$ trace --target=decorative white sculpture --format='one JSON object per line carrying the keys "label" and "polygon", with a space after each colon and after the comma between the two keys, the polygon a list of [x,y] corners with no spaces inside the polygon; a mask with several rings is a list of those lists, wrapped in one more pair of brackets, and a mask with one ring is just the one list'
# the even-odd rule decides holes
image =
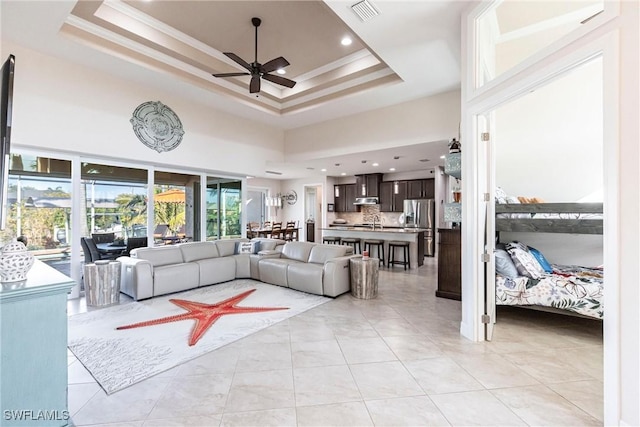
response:
{"label": "decorative white sculpture", "polygon": [[30,253],[22,242],[15,240],[5,245],[2,249],[0,257],[0,281],[5,283],[26,280],[27,271],[28,272],[34,264],[34,256]]}
{"label": "decorative white sculpture", "polygon": [[173,110],[159,101],[148,101],[140,105],[136,108],[130,121],[133,126],[134,132],[140,141],[148,147],[155,150],[159,153],[172,150],[181,143],[184,133],[181,121]]}

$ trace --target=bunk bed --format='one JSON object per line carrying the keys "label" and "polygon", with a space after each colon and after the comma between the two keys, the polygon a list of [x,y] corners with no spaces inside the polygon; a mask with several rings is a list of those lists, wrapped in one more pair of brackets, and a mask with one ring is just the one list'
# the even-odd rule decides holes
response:
{"label": "bunk bed", "polygon": [[[497,247],[496,252],[496,305],[511,305],[602,319],[604,311],[602,302],[603,296],[603,271],[601,267],[586,267],[549,264],[539,252],[518,242],[507,243],[506,252],[501,252],[500,232],[526,232],[588,234],[603,234],[603,203],[545,203],[495,204],[495,226]],[[524,265],[516,258],[517,274],[507,273],[515,270],[499,268],[499,262],[507,262],[504,257],[518,258],[521,254],[523,258],[531,256],[537,261],[537,265]]]}

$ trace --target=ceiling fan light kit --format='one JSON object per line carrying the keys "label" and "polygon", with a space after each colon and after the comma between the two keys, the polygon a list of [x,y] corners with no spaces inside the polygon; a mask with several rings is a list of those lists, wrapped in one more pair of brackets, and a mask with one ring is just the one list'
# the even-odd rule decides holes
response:
{"label": "ceiling fan light kit", "polygon": [[297,82],[278,75],[268,74],[283,68],[291,64],[283,57],[279,57],[262,64],[258,62],[257,50],[258,46],[258,28],[261,24],[261,18],[254,17],[251,21],[255,29],[255,51],[254,62],[250,63],[245,61],[237,55],[231,52],[224,52],[225,55],[247,70],[249,72],[222,73],[212,74],[214,77],[221,78],[242,76],[246,75],[251,76],[249,87],[249,92],[252,94],[260,92],[262,78],[273,83],[284,86],[288,88],[293,88]]}

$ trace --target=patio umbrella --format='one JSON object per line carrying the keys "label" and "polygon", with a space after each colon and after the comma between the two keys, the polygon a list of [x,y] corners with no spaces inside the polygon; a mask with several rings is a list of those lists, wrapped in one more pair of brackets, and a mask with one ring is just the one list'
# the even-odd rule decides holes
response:
{"label": "patio umbrella", "polygon": [[171,189],[161,193],[155,194],[154,198],[154,202],[157,203],[155,213],[155,218],[156,224],[167,224],[173,233],[185,224],[185,214],[184,210],[185,202],[185,191],[180,189]]}
{"label": "patio umbrella", "polygon": [[174,203],[185,204],[185,191],[178,189],[171,189],[164,192],[160,193],[154,195],[154,201],[160,203]]}

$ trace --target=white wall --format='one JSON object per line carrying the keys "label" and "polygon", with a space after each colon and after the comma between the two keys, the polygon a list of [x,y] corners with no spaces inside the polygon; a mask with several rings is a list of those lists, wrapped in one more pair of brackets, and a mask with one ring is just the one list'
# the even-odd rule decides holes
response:
{"label": "white wall", "polygon": [[[297,203],[293,205],[285,204],[281,210],[280,218],[284,221],[298,221],[300,228],[301,226],[300,240],[306,239],[304,225],[306,220],[305,213],[304,204],[305,186],[313,186],[326,188],[326,177],[322,176],[316,177],[306,178],[291,180],[283,180],[281,184],[281,189],[283,193],[293,190],[297,193],[298,197]],[[321,217],[316,219],[316,227],[325,223],[325,218]],[[325,196],[322,206],[322,212],[326,211],[327,200]],[[315,236],[317,242],[319,236]],[[321,195],[323,190],[319,190]]]}
{"label": "white wall", "polygon": [[574,202],[602,189],[603,177],[603,112],[602,59],[597,59],[579,67],[563,77],[496,110],[495,119],[496,131],[492,138],[495,144],[496,168],[496,183],[510,195],[542,198],[547,202]]}
{"label": "white wall", "polygon": [[[12,143],[21,146],[64,151],[110,158],[214,172],[223,172],[239,176],[263,173],[265,161],[283,161],[283,131],[222,112],[152,89],[117,78],[101,72],[44,55],[3,41],[3,49],[16,55]],[[136,107],[145,101],[160,101],[170,107],[180,118],[185,132],[182,144],[172,151],[160,153],[148,148],[137,139],[129,121]]]}
{"label": "white wall", "polygon": [[292,161],[354,153],[420,143],[447,140],[458,133],[460,113],[460,91],[449,92],[367,112],[287,131],[285,135],[285,145],[286,161]]}
{"label": "white wall", "polygon": [[[591,201],[602,201],[603,171],[603,78],[602,59],[598,58],[573,70],[568,74],[496,110],[495,130],[496,183],[509,195],[541,198],[547,202],[576,202],[590,196]],[[519,240],[542,251],[551,263],[596,266],[603,263],[603,236],[533,233],[502,233],[501,241]]]}

